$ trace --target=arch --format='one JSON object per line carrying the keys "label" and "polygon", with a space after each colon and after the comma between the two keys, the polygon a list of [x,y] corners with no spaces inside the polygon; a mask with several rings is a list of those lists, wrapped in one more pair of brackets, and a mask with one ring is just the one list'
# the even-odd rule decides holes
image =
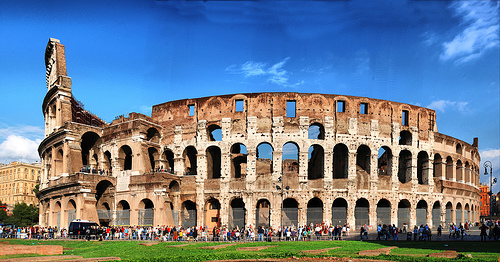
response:
{"label": "arch", "polygon": [[366,198],[361,198],[356,201],[355,211],[354,209],[355,223],[355,228],[358,228],[364,225],[368,225],[369,223],[369,202]]}
{"label": "arch", "polygon": [[[89,132],[84,133],[81,138],[81,145],[80,143],[81,148],[82,164],[83,166],[87,166],[90,165],[90,161],[89,157],[98,151],[98,146],[99,146],[101,142],[101,138],[100,137],[97,133],[89,131]],[[94,152],[91,153],[91,148]]]}
{"label": "arch", "polygon": [[118,158],[121,170],[132,170],[132,159],[133,157],[132,150],[129,145],[124,145],[119,149],[118,154]]}
{"label": "arch", "polygon": [[160,167],[156,164],[159,159],[159,154],[157,149],[152,147],[148,148],[149,161],[149,165],[147,169],[148,170],[153,170],[153,171],[157,168],[159,168]]}
{"label": "arch", "polygon": [[61,228],[61,202],[59,201],[58,200],[55,204],[53,221],[56,221],[57,228]]}
{"label": "arch", "polygon": [[427,223],[427,208],[428,206],[426,201],[425,200],[421,200],[417,203],[416,210],[416,222],[417,226],[422,225],[426,225]]}
{"label": "arch", "polygon": [[74,199],[70,199],[67,204],[66,207],[68,215],[67,220],[68,223],[71,222],[76,219],[76,210],[77,208],[76,203]]}
{"label": "arch", "polygon": [[160,134],[158,130],[155,128],[152,127],[147,130],[146,139],[147,141],[155,143],[159,143],[160,138]]}
{"label": "arch", "polygon": [[398,206],[398,227],[401,228],[406,224],[409,228],[410,222],[410,210],[411,206],[410,202],[406,199],[403,199],[399,201]]}
{"label": "arch", "polygon": [[139,202],[138,209],[138,225],[153,226],[154,224],[154,204],[150,199],[146,198]]}
{"label": "arch", "polygon": [[456,180],[457,182],[462,181],[462,183],[464,179],[463,176],[463,165],[460,159],[458,161],[457,159],[456,168]]}
{"label": "arch", "polygon": [[348,176],[348,149],[346,145],[342,144],[338,144],[334,147],[333,158],[333,178],[347,178]]}
{"label": "arch", "polygon": [[468,222],[470,219],[470,207],[468,203],[466,203],[464,209],[464,222]]}
{"label": "arch", "polygon": [[357,169],[361,169],[367,173],[370,174],[371,153],[371,151],[369,147],[365,145],[360,145],[357,150],[356,161]]}
{"label": "arch", "polygon": [[257,155],[256,170],[257,175],[270,174],[273,172],[273,148],[269,143],[265,142],[258,144],[256,155]]}
{"label": "arch", "polygon": [[347,211],[348,205],[347,201],[343,198],[337,198],[333,201],[332,208],[332,225],[345,225],[347,222]]}
{"label": "arch", "polygon": [[96,201],[96,206],[99,206],[101,198],[106,198],[113,197],[114,195],[111,189],[113,188],[113,184],[110,181],[106,180],[101,180],[96,186],[96,195],[95,195],[97,202]]}
{"label": "arch", "polygon": [[164,169],[167,173],[168,172],[173,174],[175,170],[174,159],[174,153],[169,149],[165,149],[164,154],[165,159],[166,161],[166,165]]}
{"label": "arch", "polygon": [[389,200],[385,199],[380,199],[377,204],[376,212],[377,216],[377,224],[382,225],[390,225],[391,223],[391,204]]}
{"label": "arch", "polygon": [[197,210],[196,205],[193,201],[187,200],[181,204],[182,215],[181,218],[181,225],[185,228],[187,228],[192,227],[197,225]]}
{"label": "arch", "polygon": [[242,198],[236,198],[231,201],[229,211],[229,218],[228,223],[229,229],[235,229],[233,228],[244,229],[245,227],[245,215],[246,213],[245,204]]}
{"label": "arch", "polygon": [[308,133],[308,139],[317,139],[324,140],[325,136],[325,131],[323,125],[319,123],[315,122],[309,126]]}
{"label": "arch", "polygon": [[427,185],[428,185],[429,175],[429,157],[426,151],[420,151],[417,156],[417,174],[418,184]]}
{"label": "arch", "polygon": [[385,146],[383,146],[379,149],[378,154],[378,160],[377,158],[378,165],[378,175],[384,175],[391,176],[392,174],[392,166],[393,158],[392,151],[389,147]]}
{"label": "arch", "polygon": [[400,132],[399,141],[399,145],[407,145],[411,146],[412,144],[412,136],[411,132],[407,131],[408,130],[404,130]]}
{"label": "arch", "polygon": [[454,166],[452,158],[449,155],[446,159],[446,179],[450,181],[453,179],[453,170]]}
{"label": "arch", "polygon": [[220,228],[220,201],[214,198],[210,198],[206,203],[205,214],[205,223],[209,229],[210,228],[216,227]]}
{"label": "arch", "polygon": [[103,167],[105,172],[111,172],[112,170],[112,157],[110,151],[106,151],[105,153],[104,151],[104,156]]}
{"label": "arch", "polygon": [[443,174],[443,161],[441,155],[438,153],[437,152],[434,156],[433,171],[433,177],[436,178],[441,178]]}
{"label": "arch", "polygon": [[294,225],[297,226],[298,224],[298,203],[295,199],[291,198],[288,198],[284,200],[282,204],[283,208],[282,213],[282,225],[285,226],[290,226]]}
{"label": "arch", "polygon": [[324,176],[324,151],[322,146],[318,145],[315,144],[310,147],[308,151],[308,179],[316,179],[323,178]]}
{"label": "arch", "polygon": [[221,151],[219,147],[215,146],[209,146],[206,151],[207,173],[207,178],[210,179],[217,179],[221,177]]}
{"label": "arch", "polygon": [[172,181],[169,185],[169,192],[180,192],[180,187],[178,182],[176,181]]}
{"label": "arch", "polygon": [[63,173],[63,151],[64,150],[61,149],[57,150],[56,155],[54,159],[55,165],[54,167],[55,171],[54,173],[57,175]]}
{"label": "arch", "polygon": [[[441,223],[441,205],[439,201],[435,201],[433,205],[432,212],[432,223],[434,228],[437,228]],[[443,226],[445,227],[444,224]]]}
{"label": "arch", "polygon": [[222,130],[220,126],[215,124],[211,124],[213,125],[208,126],[207,131],[207,136],[209,141],[222,141]]}
{"label": "arch", "polygon": [[261,226],[266,228],[270,226],[270,214],[271,216],[270,209],[270,204],[269,200],[265,199],[259,199],[256,206],[256,225],[254,226],[258,227]]}
{"label": "arch", "polygon": [[457,143],[456,148],[456,153],[460,155],[462,154],[462,145],[459,143]]}
{"label": "arch", "polygon": [[410,151],[406,150],[402,150],[399,155],[398,176],[399,181],[402,183],[406,183],[411,181],[411,177],[412,169],[411,171],[412,163],[412,156]]}
{"label": "arch", "polygon": [[116,218],[113,222],[112,224],[116,226],[126,225],[130,225],[130,207],[129,203],[125,200],[120,200],[116,206]]}
{"label": "arch", "polygon": [[321,225],[323,221],[323,203],[320,198],[315,197],[311,199],[310,199],[307,205],[307,223],[308,225],[312,223],[312,224],[316,225],[317,224]]}
{"label": "arch", "polygon": [[463,209],[462,205],[459,201],[456,205],[455,214],[456,212],[455,223],[458,224],[463,223],[462,217]]}
{"label": "arch", "polygon": [[190,146],[186,147],[183,153],[184,167],[184,171],[186,175],[196,175],[197,173],[197,153],[198,155],[196,148],[193,146]]}
{"label": "arch", "polygon": [[298,174],[299,172],[299,146],[294,142],[288,142],[283,145],[282,152],[282,169],[284,174],[292,175],[293,174]]}
{"label": "arch", "polygon": [[470,183],[471,181],[471,167],[468,161],[466,161],[465,164],[464,181],[466,183]]}
{"label": "arch", "polygon": [[453,209],[453,204],[451,202],[447,202],[446,206],[445,207],[445,225],[450,225],[448,224],[452,223],[452,215],[454,210]]}
{"label": "arch", "polygon": [[247,163],[247,150],[246,146],[241,143],[237,143],[233,144],[230,150],[231,154],[230,156],[231,162],[231,177],[234,178],[239,178],[246,177]]}

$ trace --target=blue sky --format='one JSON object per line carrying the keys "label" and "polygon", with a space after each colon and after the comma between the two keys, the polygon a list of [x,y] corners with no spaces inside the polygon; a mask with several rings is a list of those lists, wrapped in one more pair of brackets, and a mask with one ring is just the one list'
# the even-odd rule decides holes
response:
{"label": "blue sky", "polygon": [[60,39],[66,48],[68,74],[73,80],[73,94],[92,112],[109,122],[119,115],[133,112],[150,113],[152,105],[174,100],[232,93],[255,92],[308,92],[362,96],[413,104],[436,109],[439,132],[472,143],[473,137],[479,137],[479,147],[482,158],[493,162],[494,174],[499,175],[500,149],[499,1],[359,1],[147,1],[94,1],[7,1],[0,1],[0,80],[0,163],[21,160],[30,162],[37,160],[36,146],[43,137],[43,119],[41,104],[46,91],[45,80],[44,51],[49,37]]}

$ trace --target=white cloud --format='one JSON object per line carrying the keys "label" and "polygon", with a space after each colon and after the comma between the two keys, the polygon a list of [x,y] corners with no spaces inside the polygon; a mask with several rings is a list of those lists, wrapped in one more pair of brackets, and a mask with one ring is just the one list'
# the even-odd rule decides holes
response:
{"label": "white cloud", "polygon": [[39,161],[38,151],[37,151],[39,143],[41,142],[41,139],[32,140],[28,138],[21,136],[12,134],[7,137],[6,140],[0,143],[0,163],[9,163],[13,161],[32,162]]}
{"label": "white cloud", "polygon": [[421,37],[424,38],[423,42],[426,46],[430,46],[437,42],[438,41],[437,36],[436,34],[428,31],[427,31],[421,35]]}
{"label": "white cloud", "polygon": [[427,106],[425,107],[439,111],[444,112],[449,108],[463,112],[467,112],[468,110],[468,102],[460,102],[444,100],[436,100],[438,101],[433,101]]}
{"label": "white cloud", "polygon": [[300,81],[291,85],[289,82],[290,73],[283,68],[290,58],[288,57],[277,63],[276,63],[269,67],[267,67],[267,63],[250,61],[246,62],[241,65],[232,65],[226,68],[226,71],[236,74],[243,74],[245,78],[259,76],[263,76],[267,77],[267,82],[281,86],[286,87],[294,87],[300,85],[304,83],[304,81]]}
{"label": "white cloud", "polygon": [[462,24],[466,26],[464,30],[454,37],[451,41],[443,43],[443,51],[439,58],[443,61],[454,60],[456,64],[462,64],[482,56],[486,50],[499,46],[499,2],[495,1],[460,1],[452,4],[451,6],[454,10],[456,15],[462,17]]}

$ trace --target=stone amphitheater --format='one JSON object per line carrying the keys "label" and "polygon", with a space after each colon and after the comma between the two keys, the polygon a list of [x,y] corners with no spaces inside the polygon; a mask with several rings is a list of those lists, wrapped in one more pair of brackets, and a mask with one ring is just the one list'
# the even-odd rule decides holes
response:
{"label": "stone amphitheater", "polygon": [[151,116],[135,113],[118,117],[109,124],[84,109],[82,104],[72,96],[71,78],[67,76],[64,46],[56,39],[50,38],[45,54],[47,90],[42,107],[45,120],[45,138],[38,147],[43,169],[40,193],[40,225],[66,227],[72,219],[92,220],[104,225],[138,225],[229,226],[260,225],[274,227],[315,223],[362,225],[391,224],[411,226],[425,224],[433,226],[479,220],[479,157],[477,137],[471,144],[438,132],[435,111],[418,106],[370,98],[328,94],[298,93],[254,93],[225,95],[173,101],[153,106]]}

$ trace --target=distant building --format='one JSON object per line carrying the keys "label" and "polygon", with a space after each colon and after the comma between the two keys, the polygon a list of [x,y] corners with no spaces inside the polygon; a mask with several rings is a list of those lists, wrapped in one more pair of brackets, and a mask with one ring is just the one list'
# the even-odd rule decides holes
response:
{"label": "distant building", "polygon": [[489,192],[489,186],[481,184],[479,187],[480,193],[480,216],[489,216],[490,204],[490,199],[488,194]]}
{"label": "distant building", "polygon": [[34,193],[33,190],[40,179],[41,170],[41,166],[39,163],[33,164],[23,163],[15,161],[8,165],[0,165],[0,201],[6,204],[11,208],[17,203],[25,202],[27,204],[38,205],[39,202]]}

